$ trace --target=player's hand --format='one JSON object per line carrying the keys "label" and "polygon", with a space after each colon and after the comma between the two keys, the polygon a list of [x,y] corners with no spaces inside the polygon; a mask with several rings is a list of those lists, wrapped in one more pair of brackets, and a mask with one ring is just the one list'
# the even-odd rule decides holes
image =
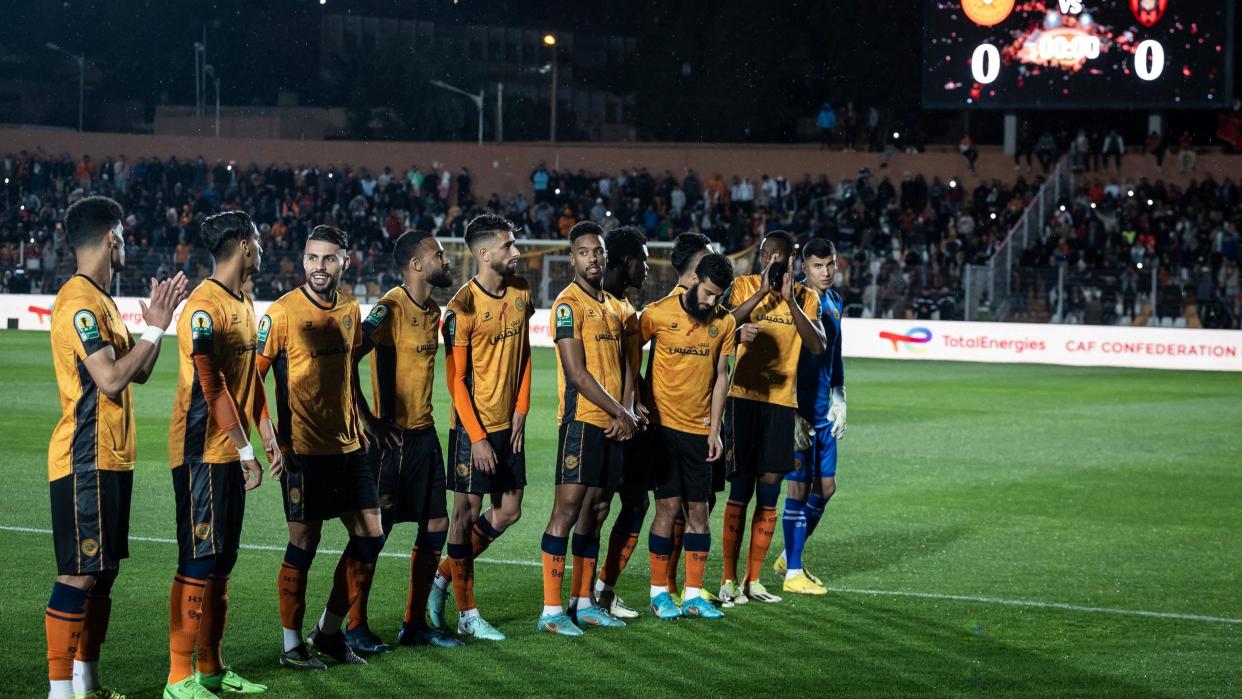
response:
{"label": "player's hand", "polygon": [[488,439],[486,437],[473,443],[471,447],[471,452],[472,464],[482,472],[490,475],[495,473],[496,467],[496,455]]}
{"label": "player's hand", "polygon": [[605,436],[616,441],[626,441],[632,438],[638,427],[638,418],[633,412],[623,409],[621,416],[612,418],[608,428],[605,432]]}
{"label": "player's hand", "polygon": [[263,473],[262,469],[256,460],[250,459],[241,461],[241,467],[243,471],[245,483],[244,491],[249,491],[255,489],[262,483],[263,477]]}
{"label": "player's hand", "polygon": [[159,283],[155,278],[150,278],[150,294],[149,303],[139,300],[140,310],[147,325],[161,328],[167,330],[172,321],[173,315],[177,307],[187,296],[187,288],[188,282],[183,272],[179,272],[174,277]]}
{"label": "player's hand", "polygon": [[756,293],[756,295],[760,294],[775,293],[775,291],[771,288],[769,280],[770,278],[770,272],[774,264],[778,261],[777,257],[774,254],[768,263],[764,268],[761,274],[761,284],[760,288]]}
{"label": "player's hand", "polygon": [[358,431],[358,439],[362,453],[368,453],[370,450],[370,440],[365,428]]}
{"label": "player's hand", "polygon": [[280,479],[284,471],[285,463],[283,453],[275,444],[274,439],[270,445],[265,443],[264,448],[269,460],[269,475],[274,479]]}
{"label": "player's hand", "polygon": [[634,413],[638,421],[638,428],[644,432],[650,424],[650,410],[642,401],[636,399]]}
{"label": "player's hand", "polygon": [[842,438],[846,429],[847,411],[844,390],[840,388],[835,388],[832,393],[832,403],[827,414],[827,418],[831,425],[831,433],[834,438],[838,440]]}
{"label": "player's hand", "polygon": [[515,412],[512,417],[511,424],[511,451],[514,453],[521,453],[524,447],[524,429],[526,418],[525,414]]}
{"label": "player's hand", "polygon": [[708,435],[708,449],[706,461],[710,462],[718,460],[723,454],[724,449],[722,439],[718,433],[714,432]]}
{"label": "player's hand", "polygon": [[753,341],[759,334],[759,324],[748,322],[739,327],[739,338],[742,343],[748,343]]}
{"label": "player's hand", "polygon": [[372,417],[364,421],[364,435],[369,436],[370,440],[382,449],[393,449],[401,444],[400,430],[388,420]]}
{"label": "player's hand", "polygon": [[795,288],[792,271],[785,273],[782,278],[781,291],[781,297],[787,304],[792,305],[796,303]]}

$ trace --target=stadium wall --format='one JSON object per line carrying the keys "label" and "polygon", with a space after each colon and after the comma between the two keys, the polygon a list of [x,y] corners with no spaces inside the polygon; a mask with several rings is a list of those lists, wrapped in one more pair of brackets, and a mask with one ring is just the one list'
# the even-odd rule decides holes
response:
{"label": "stadium wall", "polygon": [[[272,139],[93,133],[0,126],[0,153],[40,150],[50,154],[90,155],[96,161],[123,154],[132,164],[138,157],[193,158],[202,155],[210,165],[218,160],[235,161],[241,166],[272,163],[364,166],[376,172],[389,165],[395,172],[416,164],[425,167],[437,162],[455,172],[461,165],[470,169],[476,194],[530,192],[530,170],[540,162],[559,170],[618,173],[623,169],[646,167],[654,176],[669,170],[679,177],[692,167],[704,182],[714,174],[748,176],[756,180],[764,174],[798,180],[805,174],[825,174],[832,180],[855,177],[862,166],[899,182],[905,171],[946,179],[954,177],[969,185],[978,181],[970,175],[965,159],[954,149],[894,155],[886,168],[882,170],[880,153],[824,151],[813,145],[667,144],[518,143],[480,146],[461,142],[305,141]],[[1152,156],[1128,153],[1123,162],[1123,176],[1136,181],[1141,177],[1183,184],[1189,180],[1170,165],[1163,174],[1157,172]],[[979,147],[978,177],[1011,181],[1015,176],[1012,159],[996,147]],[[1209,173],[1219,179],[1228,176],[1242,180],[1242,156],[1204,153],[1199,156],[1196,177]],[[1131,153],[1140,150],[1138,144],[1131,144]]]}
{"label": "stadium wall", "polygon": [[[989,362],[1242,372],[1242,332],[1225,330],[1153,328],[1146,327],[891,320],[847,318],[843,320],[843,351],[845,358],[857,357],[908,360]],[[54,297],[45,295],[0,295],[0,327],[47,332]],[[531,345],[553,347],[549,309],[538,309],[531,322]],[[137,298],[123,297],[115,299],[124,321],[135,333],[144,327]],[[263,315],[271,302],[255,302],[256,314]],[[370,304],[362,304],[362,316],[369,314]]]}

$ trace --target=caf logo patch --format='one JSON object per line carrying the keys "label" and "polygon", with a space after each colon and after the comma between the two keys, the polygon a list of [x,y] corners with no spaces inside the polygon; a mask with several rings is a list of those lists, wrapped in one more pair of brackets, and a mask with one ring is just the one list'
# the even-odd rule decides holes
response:
{"label": "caf logo patch", "polygon": [[455,467],[455,472],[457,476],[461,478],[467,478],[470,474],[470,465],[465,463],[458,462]]}
{"label": "caf logo patch", "polygon": [[288,498],[290,502],[295,505],[301,503],[302,499],[302,494],[299,488],[294,487],[289,489],[288,494]]}
{"label": "caf logo patch", "polygon": [[195,525],[194,530],[194,535],[197,540],[206,540],[210,535],[212,529],[210,523],[202,522]]}
{"label": "caf logo patch", "polygon": [[80,548],[83,555],[90,557],[94,557],[99,551],[99,544],[94,538],[87,538],[81,542]]}
{"label": "caf logo patch", "polygon": [[90,310],[81,310],[76,313],[73,318],[73,324],[80,337],[83,342],[99,340],[100,334],[97,321],[95,316]]}
{"label": "caf logo patch", "polygon": [[213,325],[211,316],[206,311],[198,310],[193,313],[190,321],[192,333],[192,339],[210,339],[213,334]]}
{"label": "caf logo patch", "polygon": [[381,324],[388,315],[388,308],[383,305],[376,305],[368,316],[364,324],[375,327]]}
{"label": "caf logo patch", "polygon": [[573,316],[571,307],[567,304],[560,304],[556,310],[556,328],[568,328],[573,326]]}
{"label": "caf logo patch", "polygon": [[566,470],[574,470],[578,467],[579,463],[578,457],[574,455],[566,455],[563,459],[563,464]]}
{"label": "caf logo patch", "polygon": [[257,333],[259,343],[265,343],[270,331],[272,322],[269,315],[265,315],[258,324]]}
{"label": "caf logo patch", "polygon": [[710,337],[714,338],[718,336],[719,332],[718,328],[714,326],[710,326],[708,329],[708,333]]}

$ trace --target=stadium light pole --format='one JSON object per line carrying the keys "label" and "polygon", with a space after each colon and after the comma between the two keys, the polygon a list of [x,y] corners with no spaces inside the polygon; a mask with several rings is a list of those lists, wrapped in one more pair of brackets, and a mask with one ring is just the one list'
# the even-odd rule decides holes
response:
{"label": "stadium light pole", "polygon": [[202,114],[204,88],[203,87],[203,67],[205,60],[205,52],[206,48],[204,42],[194,41],[195,59],[195,117],[201,118]]}
{"label": "stadium light pole", "polygon": [[79,69],[79,98],[78,131],[83,132],[84,110],[84,95],[85,53],[78,55],[70,52],[51,42],[48,42],[44,45],[49,49],[65,55],[77,62]]}
{"label": "stadium light pole", "polygon": [[207,79],[212,79],[215,92],[215,107],[214,130],[217,139],[220,135],[220,81],[218,77],[215,73],[213,65],[205,65],[203,69],[205,83]]}
{"label": "stadium light pole", "polygon": [[468,92],[439,80],[430,81],[432,85],[464,96],[468,98],[475,104],[478,115],[478,145],[483,146],[483,108],[484,92],[482,89],[476,94]]}
{"label": "stadium light pole", "polygon": [[554,144],[556,140],[557,102],[558,62],[557,49],[556,50],[557,39],[555,35],[548,33],[543,38],[544,44],[550,48],[552,54],[551,67],[550,108],[550,134],[549,141]]}

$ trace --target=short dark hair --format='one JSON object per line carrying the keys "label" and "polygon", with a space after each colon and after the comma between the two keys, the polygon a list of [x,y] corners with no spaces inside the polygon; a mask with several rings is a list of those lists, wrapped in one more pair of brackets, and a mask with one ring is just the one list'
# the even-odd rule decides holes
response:
{"label": "short dark hair", "polygon": [[571,229],[568,236],[571,246],[575,243],[578,238],[588,235],[595,235],[599,236],[602,242],[605,236],[603,229],[600,225],[590,220],[577,222]]}
{"label": "short dark hair", "polygon": [[204,219],[200,225],[199,238],[204,247],[217,258],[227,258],[231,256],[236,248],[239,241],[249,236],[253,229],[253,224],[249,215],[242,211],[228,211],[215,214]]}
{"label": "short dark hair", "polygon": [[828,258],[837,254],[837,250],[835,244],[831,241],[824,238],[813,238],[804,245],[801,252],[803,261],[809,257]]}
{"label": "short dark hair", "polygon": [[343,249],[348,249],[349,245],[349,236],[341,229],[326,224],[322,224],[313,228],[308,238],[307,242],[316,241],[324,241],[332,243]]}
{"label": "short dark hair", "polygon": [[716,253],[711,253],[704,256],[696,266],[695,272],[700,281],[708,280],[725,290],[733,283],[734,277],[733,265],[726,256]]}
{"label": "short dark hair", "polygon": [[787,247],[788,251],[792,254],[796,252],[798,247],[794,236],[788,231],[778,230],[767,233],[764,237],[763,242],[772,239],[783,241]]}
{"label": "short dark hair", "polygon": [[411,229],[406,231],[397,239],[393,253],[395,263],[399,269],[404,270],[409,264],[412,259],[418,255],[418,248],[425,239],[434,237],[433,232]]}
{"label": "short dark hair", "polygon": [[691,259],[702,251],[709,248],[711,241],[707,236],[700,233],[683,232],[676,239],[671,256],[670,262],[678,274],[684,274]]}
{"label": "short dark hair", "polygon": [[647,241],[645,234],[637,226],[622,226],[610,230],[605,237],[605,242],[610,262],[622,263],[629,258],[643,259],[643,247]]}
{"label": "short dark hair", "polygon": [[468,246],[472,251],[480,243],[503,232],[511,232],[515,230],[514,225],[505,217],[493,214],[482,214],[470,220],[466,227],[465,239]]}
{"label": "short dark hair", "polygon": [[102,241],[104,232],[110,230],[123,220],[123,208],[113,199],[102,196],[89,196],[79,200],[70,206],[64,215],[64,223],[70,247],[76,250],[95,246]]}

